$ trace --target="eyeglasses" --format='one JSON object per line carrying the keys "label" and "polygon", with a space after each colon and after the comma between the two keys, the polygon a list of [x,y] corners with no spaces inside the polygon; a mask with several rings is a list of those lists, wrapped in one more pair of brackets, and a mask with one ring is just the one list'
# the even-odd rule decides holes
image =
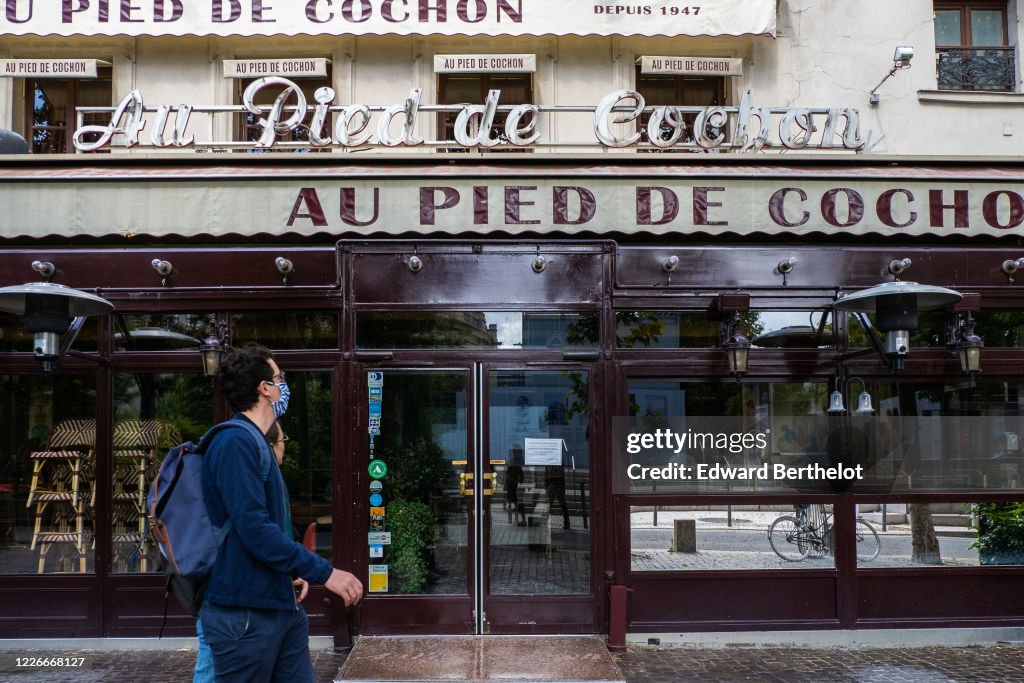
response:
{"label": "eyeglasses", "polygon": [[286,381],[286,374],[284,371],[280,371],[280,372],[272,377],[272,380],[276,379],[274,378],[279,378],[280,382],[282,382],[282,383]]}
{"label": "eyeglasses", "polygon": [[287,435],[282,435],[282,437],[274,442],[269,442],[272,444],[270,445],[275,445],[279,443],[287,443],[290,439],[291,438]]}

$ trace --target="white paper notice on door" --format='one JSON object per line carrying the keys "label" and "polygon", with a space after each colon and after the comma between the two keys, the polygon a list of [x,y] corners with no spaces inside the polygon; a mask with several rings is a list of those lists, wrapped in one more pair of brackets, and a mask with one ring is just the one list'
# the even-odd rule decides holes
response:
{"label": "white paper notice on door", "polygon": [[562,466],[562,453],[565,446],[563,439],[553,438],[525,438],[524,461],[525,466]]}

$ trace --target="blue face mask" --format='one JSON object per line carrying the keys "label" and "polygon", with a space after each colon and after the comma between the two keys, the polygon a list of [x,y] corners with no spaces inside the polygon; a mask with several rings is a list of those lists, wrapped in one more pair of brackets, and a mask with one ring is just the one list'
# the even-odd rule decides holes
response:
{"label": "blue face mask", "polygon": [[282,417],[287,412],[290,396],[290,390],[286,381],[276,384],[280,391],[280,396],[279,400],[274,402],[273,406],[276,418]]}

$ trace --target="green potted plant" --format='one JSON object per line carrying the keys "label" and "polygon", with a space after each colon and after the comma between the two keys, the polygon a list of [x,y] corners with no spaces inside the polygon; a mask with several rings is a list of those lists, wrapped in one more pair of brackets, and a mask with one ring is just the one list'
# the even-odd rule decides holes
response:
{"label": "green potted plant", "polygon": [[978,532],[978,540],[970,546],[978,549],[981,565],[1017,565],[1024,564],[1024,503],[983,503],[976,506],[976,528]]}

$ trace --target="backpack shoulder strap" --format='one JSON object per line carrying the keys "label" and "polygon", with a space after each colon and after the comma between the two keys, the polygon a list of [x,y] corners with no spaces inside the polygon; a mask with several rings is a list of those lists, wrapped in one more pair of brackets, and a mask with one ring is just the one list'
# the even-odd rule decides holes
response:
{"label": "backpack shoulder strap", "polygon": [[215,425],[203,436],[193,452],[202,454],[206,451],[214,435],[227,428],[240,428],[246,430],[256,441],[261,457],[261,477],[264,482],[268,481],[272,457],[270,453],[270,447],[264,435],[253,425],[248,421],[231,419]]}

